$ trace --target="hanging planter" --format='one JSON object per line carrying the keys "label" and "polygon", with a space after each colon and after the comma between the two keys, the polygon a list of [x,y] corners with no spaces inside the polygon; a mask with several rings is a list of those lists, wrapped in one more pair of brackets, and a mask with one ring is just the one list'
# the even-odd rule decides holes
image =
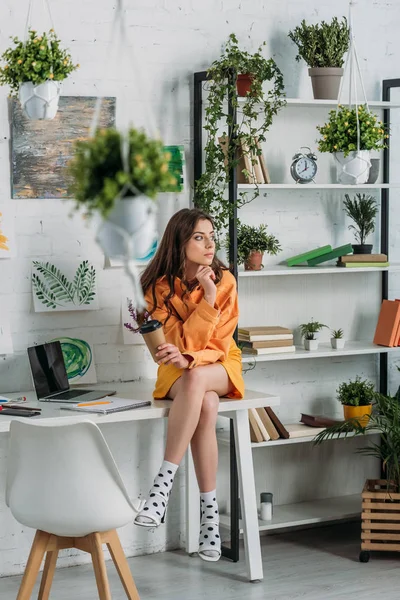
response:
{"label": "hanging planter", "polygon": [[70,54],[60,47],[60,41],[52,28],[49,32],[38,35],[36,31],[29,29],[28,38],[25,42],[21,41],[16,37],[12,38],[14,46],[6,50],[1,57],[5,64],[0,70],[0,85],[10,85],[12,95],[19,96],[22,108],[29,119],[53,119],[57,112],[61,83],[68,75],[80,66],[73,64]]}
{"label": "hanging planter", "polygon": [[88,215],[98,212],[103,219],[96,238],[106,255],[111,258],[125,258],[129,260],[142,260],[150,258],[154,254],[157,242],[156,233],[156,206],[154,201],[158,192],[166,192],[175,190],[177,180],[174,174],[170,172],[168,162],[170,155],[163,150],[162,141],[148,139],[146,134],[131,128],[126,136],[114,129],[97,130],[94,136],[85,142],[76,142],[76,154],[70,164],[69,170],[72,180],[70,191],[78,206],[83,205]]}
{"label": "hanging planter", "polygon": [[344,152],[335,152],[334,155],[337,165],[337,182],[346,185],[354,185],[363,184],[367,182],[371,165],[370,157],[370,153],[368,150],[352,151],[346,156]]}

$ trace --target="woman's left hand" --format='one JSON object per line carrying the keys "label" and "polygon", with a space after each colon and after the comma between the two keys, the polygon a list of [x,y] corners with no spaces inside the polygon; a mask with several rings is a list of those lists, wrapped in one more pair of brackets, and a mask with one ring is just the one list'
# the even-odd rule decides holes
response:
{"label": "woman's left hand", "polygon": [[160,345],[156,354],[157,359],[157,364],[163,364],[167,365],[172,364],[178,368],[182,369],[186,369],[189,365],[189,361],[184,357],[178,348],[174,345],[169,343],[165,343]]}

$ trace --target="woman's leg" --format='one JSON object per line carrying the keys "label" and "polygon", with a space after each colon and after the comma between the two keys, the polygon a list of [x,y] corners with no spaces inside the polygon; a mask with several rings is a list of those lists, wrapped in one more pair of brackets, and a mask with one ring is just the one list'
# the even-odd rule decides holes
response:
{"label": "woman's leg", "polygon": [[205,393],[203,400],[199,421],[196,429],[191,441],[191,449],[198,483],[200,492],[208,492],[216,489],[216,478],[218,462],[218,450],[216,434],[216,424],[218,412],[219,398],[218,394],[214,391],[210,391]]}

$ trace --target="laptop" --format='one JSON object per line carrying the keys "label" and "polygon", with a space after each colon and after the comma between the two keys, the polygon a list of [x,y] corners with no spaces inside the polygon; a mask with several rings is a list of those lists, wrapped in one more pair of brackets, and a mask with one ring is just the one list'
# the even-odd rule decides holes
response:
{"label": "laptop", "polygon": [[35,390],[39,401],[60,402],[70,402],[74,403],[78,399],[86,402],[102,398],[116,393],[115,391],[107,390],[97,390],[81,388],[70,388],[60,342],[56,341],[28,348],[28,354]]}

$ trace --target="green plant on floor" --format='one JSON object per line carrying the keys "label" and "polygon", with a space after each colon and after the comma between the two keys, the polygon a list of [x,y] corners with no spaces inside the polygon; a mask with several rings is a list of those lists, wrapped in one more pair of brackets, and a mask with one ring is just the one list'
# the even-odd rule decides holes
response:
{"label": "green plant on floor", "polygon": [[350,152],[358,150],[357,135],[359,130],[360,142],[360,150],[381,150],[387,146],[385,142],[389,135],[382,121],[379,121],[377,116],[369,112],[367,105],[359,105],[357,109],[339,104],[338,108],[330,111],[328,122],[321,126],[316,126],[322,137],[318,142],[318,150],[321,152],[327,152],[332,153],[339,152],[343,152],[344,156],[348,156]]}
{"label": "green plant on floor", "polygon": [[127,135],[128,152],[127,169],[124,169],[121,149],[123,141],[122,135],[117,129],[98,129],[93,137],[85,141],[79,141],[75,143],[75,154],[69,165],[69,174],[71,178],[70,193],[76,201],[78,206],[83,205],[89,215],[97,211],[105,218],[114,206],[117,197],[125,197],[142,194],[154,199],[159,192],[166,192],[176,189],[177,180],[168,170],[169,153],[164,151],[162,141],[149,139],[144,132],[134,129],[130,129]]}
{"label": "green plant on floor", "polygon": [[337,391],[337,398],[342,405],[351,406],[366,406],[372,404],[376,396],[375,387],[373,383],[366,380],[362,380],[359,375],[352,381],[341,383]]}
{"label": "green plant on floor", "polygon": [[366,425],[362,425],[355,419],[350,419],[327,428],[316,436],[314,444],[319,444],[326,440],[335,438],[341,435],[347,437],[349,436],[364,435],[372,432],[380,434],[380,440],[376,442],[369,440],[368,445],[357,450],[361,454],[378,458],[381,462],[389,487],[391,481],[399,491],[400,486],[400,404],[397,398],[376,393],[373,398],[374,402],[373,410]]}
{"label": "green plant on floor", "polygon": [[310,68],[327,67],[341,68],[344,63],[344,54],[348,51],[349,45],[349,29],[346,18],[344,16],[340,22],[337,17],[334,17],[330,23],[323,21],[319,24],[313,25],[308,25],[304,19],[301,24],[288,34],[289,38],[298,46],[297,62],[303,59]]}
{"label": "green plant on floor", "polygon": [[360,245],[364,245],[368,236],[375,231],[375,221],[378,211],[378,206],[375,197],[369,195],[357,193],[355,197],[352,200],[349,195],[345,193],[344,208],[346,215],[354,221],[354,224],[349,225],[349,230],[353,230],[356,239]]}
{"label": "green plant on floor", "polygon": [[332,336],[332,338],[337,339],[343,339],[344,335],[344,332],[342,328],[336,330],[334,329],[331,330]]}
{"label": "green plant on floor", "polygon": [[79,64],[73,64],[71,56],[68,51],[60,47],[61,42],[52,28],[48,33],[44,32],[39,36],[35,30],[29,30],[29,36],[26,42],[20,41],[17,36],[12,38],[14,46],[7,49],[1,56],[2,60],[6,63],[4,67],[0,67],[0,85],[10,85],[12,95],[17,95],[21,83],[31,82],[35,85],[41,84],[48,80],[61,81],[68,77],[68,75],[78,68]]}
{"label": "green plant on floor", "polygon": [[315,340],[316,338],[315,334],[322,330],[322,329],[327,327],[327,326],[312,319],[310,322],[302,324],[299,326],[302,337],[307,340]]}
{"label": "green plant on floor", "polygon": [[[276,114],[285,103],[283,77],[281,72],[272,58],[267,59],[262,56],[263,43],[253,55],[241,49],[235,35],[231,34],[220,58],[213,62],[208,71],[208,98],[205,107],[205,123],[204,128],[207,133],[205,148],[205,171],[195,183],[195,191],[194,202],[196,207],[212,215],[216,224],[216,229],[220,230],[228,224],[229,217],[233,215],[234,205],[229,203],[225,193],[230,177],[230,169],[236,169],[243,151],[254,165],[261,153],[260,144],[266,140],[265,136]],[[251,89],[239,106],[236,79],[238,74],[248,74],[251,78]],[[256,183],[252,194],[239,193],[235,207],[239,207],[252,200],[260,194]],[[236,125],[228,112],[226,102],[230,96],[234,110],[239,112]],[[232,128],[230,139],[224,149],[218,141],[219,136],[227,138],[229,129]],[[263,89],[264,82],[271,82],[267,89]],[[248,178],[249,170],[242,170]]]}
{"label": "green plant on floor", "polygon": [[[262,253],[266,252],[271,255],[276,255],[282,250],[278,239],[274,235],[267,233],[267,227],[264,223],[257,227],[241,224],[239,224],[237,228],[237,258],[238,264],[243,264],[248,258],[252,251],[257,251]],[[226,236],[224,245],[227,250],[229,250],[229,236]]]}

